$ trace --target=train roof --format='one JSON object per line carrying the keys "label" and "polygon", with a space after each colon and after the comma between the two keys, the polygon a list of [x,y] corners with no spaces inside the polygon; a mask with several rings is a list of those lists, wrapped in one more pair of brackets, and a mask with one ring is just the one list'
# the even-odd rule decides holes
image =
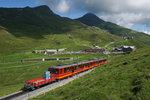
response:
{"label": "train roof", "polygon": [[[73,62],[75,63],[64,64],[62,65],[51,66],[48,68],[63,68],[72,66],[77,65],[77,62]],[[86,61],[78,62],[78,65],[85,63],[89,63],[94,61],[105,60],[107,59],[103,58],[100,58],[102,59],[90,60]]]}

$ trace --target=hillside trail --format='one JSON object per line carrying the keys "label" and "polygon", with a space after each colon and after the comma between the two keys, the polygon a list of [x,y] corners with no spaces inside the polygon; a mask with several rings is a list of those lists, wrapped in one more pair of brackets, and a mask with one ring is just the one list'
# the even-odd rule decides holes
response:
{"label": "hillside trail", "polygon": [[116,42],[111,42],[107,44],[104,46],[106,48],[110,45]]}

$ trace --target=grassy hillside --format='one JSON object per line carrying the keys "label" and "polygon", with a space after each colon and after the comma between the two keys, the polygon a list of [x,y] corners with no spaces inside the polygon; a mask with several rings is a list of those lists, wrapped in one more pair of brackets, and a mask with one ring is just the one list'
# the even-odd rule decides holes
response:
{"label": "grassy hillside", "polygon": [[1,47],[0,51],[0,55],[10,54],[15,53],[27,51],[31,51],[37,49],[51,49],[62,48],[66,48],[69,50],[79,50],[85,48],[90,48],[90,44],[95,44],[101,46],[103,46],[111,42],[119,42],[124,40],[114,35],[109,34],[109,32],[99,29],[95,27],[90,27],[79,22],[68,18],[64,18],[59,16],[55,14],[46,6],[38,6],[40,7],[30,8],[29,7],[23,8],[0,8],[0,14],[1,12],[0,19],[0,47]]}
{"label": "grassy hillside", "polygon": [[105,45],[110,42],[116,42],[123,41],[123,40],[116,36],[111,35],[107,32],[94,27],[89,27],[81,28],[76,27],[73,31],[69,31],[68,33],[60,34],[56,34],[42,35],[43,38],[39,39],[37,39],[26,37],[16,37],[7,31],[5,30],[0,30],[0,48],[1,46],[0,53],[2,55],[16,53],[21,52],[30,51],[38,49],[53,49],[66,48],[69,50],[80,50],[86,48],[91,48],[90,44],[95,44],[103,47]]}
{"label": "grassy hillside", "polygon": [[122,37],[125,37],[126,36],[131,38],[132,37],[134,38],[129,40],[131,44],[136,46],[139,47],[143,47],[145,45],[150,45],[150,36],[143,33],[137,32],[130,29],[125,28],[123,27],[110,22],[106,22],[101,19],[95,15],[90,13],[87,14],[80,18],[76,19],[77,20],[89,26],[96,26],[102,29],[106,30],[112,34]]}
{"label": "grassy hillside", "polygon": [[60,34],[71,30],[72,27],[77,25],[83,26],[82,24],[75,21],[67,18],[63,18],[55,14],[46,6],[41,6],[33,8],[28,7],[24,8],[0,8],[0,14],[1,12],[0,21],[0,25],[6,28],[7,31],[17,37],[24,37],[24,36],[32,38],[42,38],[42,35],[50,34],[55,33]]}
{"label": "grassy hillside", "polygon": [[[20,60],[25,59],[47,58],[56,57],[74,57],[77,55],[69,55],[47,56],[40,54],[32,54],[31,52],[32,50],[51,49],[67,48],[69,50],[78,50],[87,48],[91,48],[91,44],[95,44],[103,47],[111,42],[119,43],[119,42],[124,40],[117,36],[113,35],[106,31],[95,27],[90,27],[72,19],[64,18],[54,14],[47,6],[39,6],[41,7],[29,8],[30,7],[22,8],[0,8],[0,64],[0,97],[10,93],[20,90],[23,86],[25,81],[28,80],[40,77],[45,70],[51,65],[61,64],[66,62],[56,62],[58,61],[50,62],[37,62],[21,63]],[[95,57],[101,58],[104,55],[87,55],[81,54],[80,57],[81,60],[84,60]],[[72,61],[67,61],[70,62]]]}
{"label": "grassy hillside", "polygon": [[[41,6],[33,8],[28,7],[24,8],[0,8],[0,14],[1,12],[0,19],[0,47],[1,47],[0,51],[0,55],[12,54],[20,52],[30,51],[37,49],[49,49],[66,48],[69,50],[78,50],[87,48],[91,48],[91,44],[95,44],[101,47],[106,47],[104,46],[110,43],[113,42],[113,46],[122,45],[135,45],[138,47],[142,47],[147,44],[149,43],[149,37],[141,35],[135,34],[135,36],[139,38],[137,38],[132,40],[124,40],[118,36],[113,35],[109,32],[106,30],[101,29],[93,26],[91,27],[74,20],[68,18],[64,18],[59,16],[55,14],[46,6]],[[98,22],[96,18],[96,24],[100,23],[105,23],[105,22],[101,20],[99,21]],[[94,20],[93,23],[95,22]]]}
{"label": "grassy hillside", "polygon": [[104,65],[97,68],[90,73],[80,78],[73,81],[62,87],[58,88],[39,96],[35,98],[32,99],[34,100],[42,100],[40,99],[47,100],[51,99],[56,100],[149,100],[150,98],[150,73],[150,69],[149,65],[150,61],[149,62],[150,56],[150,47],[146,48],[144,48],[125,56],[117,56],[108,61],[108,63]]}
{"label": "grassy hillside", "polygon": [[[42,77],[43,72],[48,70],[48,67],[54,65],[59,65],[65,63],[70,63],[74,61],[76,61],[76,54],[62,54],[58,55],[48,56],[41,54],[34,54],[27,52],[25,53],[20,53],[4,56],[0,56],[0,91],[0,97],[20,90],[24,87],[25,81],[37,78]],[[50,58],[63,58],[65,57],[73,57],[74,59],[70,61],[55,61],[37,62],[31,62],[21,63],[21,59],[33,59]],[[92,59],[93,58],[102,58],[107,56],[100,54],[79,54],[79,61]]]}

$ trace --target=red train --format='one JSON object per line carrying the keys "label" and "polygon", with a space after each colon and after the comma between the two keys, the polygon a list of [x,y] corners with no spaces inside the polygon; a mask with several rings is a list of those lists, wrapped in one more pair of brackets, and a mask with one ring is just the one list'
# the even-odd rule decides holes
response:
{"label": "red train", "polygon": [[[47,80],[42,77],[37,79],[26,81],[25,85],[24,86],[24,90],[33,90],[43,85],[59,80],[70,76],[75,76],[73,75],[77,74],[77,69],[78,71],[78,73],[85,71],[98,66],[106,63],[107,59],[96,59],[98,60],[93,60],[80,62],[77,64],[78,63],[69,64],[54,66],[49,67],[48,70],[49,72],[50,70],[50,79],[47,79]],[[78,65],[78,70],[77,68]]]}

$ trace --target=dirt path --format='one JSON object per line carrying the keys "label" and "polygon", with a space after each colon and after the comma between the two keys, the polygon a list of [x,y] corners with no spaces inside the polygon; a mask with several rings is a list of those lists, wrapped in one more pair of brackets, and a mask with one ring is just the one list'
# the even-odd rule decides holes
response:
{"label": "dirt path", "polygon": [[106,48],[110,45],[114,43],[115,42],[111,42],[107,44],[106,43],[105,48]]}

